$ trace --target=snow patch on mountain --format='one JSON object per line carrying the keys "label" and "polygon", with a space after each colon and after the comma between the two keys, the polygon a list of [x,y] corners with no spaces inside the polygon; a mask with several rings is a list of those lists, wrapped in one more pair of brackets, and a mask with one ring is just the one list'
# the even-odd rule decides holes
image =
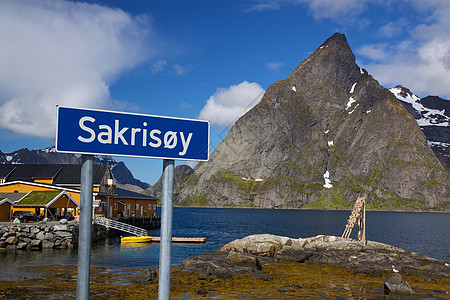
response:
{"label": "snow patch on mountain", "polygon": [[398,99],[404,102],[411,104],[412,106],[422,117],[415,119],[420,127],[425,126],[441,126],[448,127],[450,124],[450,118],[445,115],[445,109],[441,110],[431,109],[426,107],[421,103],[421,99],[414,94],[409,91],[401,86],[397,86],[397,87],[389,89],[396,97]]}

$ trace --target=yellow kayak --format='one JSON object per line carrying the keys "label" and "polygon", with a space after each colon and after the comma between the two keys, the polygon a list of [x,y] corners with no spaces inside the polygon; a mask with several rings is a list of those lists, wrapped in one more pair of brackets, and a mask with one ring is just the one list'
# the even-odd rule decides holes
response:
{"label": "yellow kayak", "polygon": [[129,236],[125,237],[122,237],[121,239],[121,243],[148,243],[152,241],[152,237],[150,236]]}

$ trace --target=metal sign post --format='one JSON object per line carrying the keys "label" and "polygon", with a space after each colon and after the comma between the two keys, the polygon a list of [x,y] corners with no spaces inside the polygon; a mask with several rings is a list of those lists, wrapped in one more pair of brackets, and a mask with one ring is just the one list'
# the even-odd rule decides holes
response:
{"label": "metal sign post", "polygon": [[174,160],[169,160],[165,159],[163,162],[162,196],[162,208],[160,249],[159,272],[159,279],[158,300],[168,300],[170,297],[171,264],[172,242],[173,207],[174,176]]}
{"label": "metal sign post", "polygon": [[170,270],[171,266],[173,209],[172,204],[173,200],[174,160],[208,161],[209,155],[209,141],[210,125],[208,121],[147,115],[141,114],[91,109],[85,109],[57,106],[56,146],[56,152],[83,154],[83,163],[81,177],[81,208],[78,258],[77,299],[89,299],[89,293],[92,214],[93,177],[93,155],[105,155],[156,158],[163,159],[161,242],[160,250],[159,299],[170,299]]}
{"label": "metal sign post", "polygon": [[92,213],[93,191],[93,169],[94,157],[91,155],[82,155],[81,181],[80,200],[80,214],[79,229],[78,252],[77,281],[77,300],[85,300],[89,299],[90,277],[91,246],[92,226]]}

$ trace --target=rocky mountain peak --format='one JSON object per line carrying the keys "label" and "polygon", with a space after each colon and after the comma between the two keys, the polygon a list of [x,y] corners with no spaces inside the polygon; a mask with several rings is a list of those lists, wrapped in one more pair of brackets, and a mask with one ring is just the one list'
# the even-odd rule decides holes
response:
{"label": "rocky mountain peak", "polygon": [[[197,166],[194,174],[184,185],[176,201],[181,204],[192,205],[271,207],[286,207],[347,208],[362,194],[367,195],[371,207],[390,209],[402,205],[413,207],[423,207],[438,206],[448,201],[449,176],[427,144],[426,139],[415,120],[391,92],[383,87],[371,76],[359,67],[344,35],[337,33],[328,39],[306,59],[298,65],[288,77],[269,86],[260,102],[236,122],[211,156],[210,161]],[[427,174],[427,178],[421,181],[423,174]]]}

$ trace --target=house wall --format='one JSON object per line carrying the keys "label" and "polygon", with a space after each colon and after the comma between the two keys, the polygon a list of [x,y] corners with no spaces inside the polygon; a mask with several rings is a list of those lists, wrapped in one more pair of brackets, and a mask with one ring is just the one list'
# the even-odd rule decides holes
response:
{"label": "house wall", "polygon": [[[128,211],[128,207],[126,216],[149,216],[156,215],[156,200],[138,199],[125,198],[121,198],[119,199],[114,199],[115,204],[116,202],[117,204],[119,200],[127,204],[127,207],[129,204],[129,213]],[[117,212],[122,211],[117,209],[118,210],[114,210],[114,217],[117,217]]]}
{"label": "house wall", "polygon": [[29,184],[16,183],[18,184],[14,184],[2,185],[0,187],[0,192],[5,193],[12,193],[16,191],[19,193],[27,193],[32,190],[37,191],[53,191],[54,189],[46,187],[27,185]]}
{"label": "house wall", "polygon": [[10,221],[11,211],[11,204],[7,202],[6,202],[0,205],[0,221]]}
{"label": "house wall", "polygon": [[53,183],[53,179],[35,179],[34,182],[38,183],[51,184]]}
{"label": "house wall", "polygon": [[61,197],[51,204],[49,208],[75,208],[77,207],[76,204],[71,201],[70,200],[66,195],[61,196]]}

